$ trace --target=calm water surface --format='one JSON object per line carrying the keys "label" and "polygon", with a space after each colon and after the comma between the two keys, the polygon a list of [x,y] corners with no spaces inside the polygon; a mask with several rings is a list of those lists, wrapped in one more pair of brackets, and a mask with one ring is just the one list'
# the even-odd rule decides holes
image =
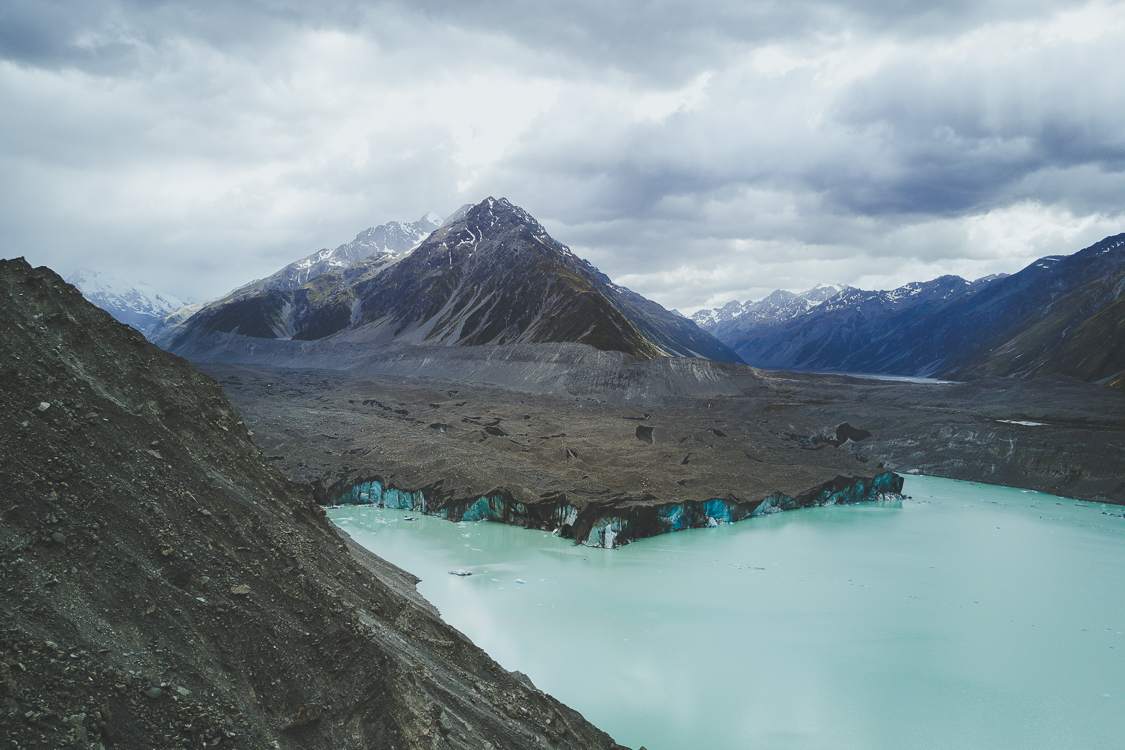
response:
{"label": "calm water surface", "polygon": [[[654,750],[725,749],[843,749],[1102,748],[1125,750],[1125,526],[1121,507],[1085,504],[1032,492],[923,477],[908,477],[901,504],[829,507],[776,514],[728,526],[669,534],[611,550],[578,547],[545,533],[486,523],[453,523],[400,511],[350,506],[329,511],[333,519],[369,549],[424,579],[417,587],[452,623],[508,669],[517,669],[626,745]],[[469,578],[447,574],[460,567],[475,573]]]}

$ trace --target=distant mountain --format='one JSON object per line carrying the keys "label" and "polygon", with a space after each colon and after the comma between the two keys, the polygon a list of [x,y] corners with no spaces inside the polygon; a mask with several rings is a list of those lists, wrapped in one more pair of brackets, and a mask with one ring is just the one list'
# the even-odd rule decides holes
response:
{"label": "distant mountain", "polygon": [[446,346],[525,343],[573,342],[647,358],[665,355],[739,361],[737,354],[691,322],[617,284],[549,236],[533,217],[504,199],[488,198],[434,231],[412,251],[395,256],[375,255],[346,268],[336,269],[292,290],[270,289],[251,295],[233,295],[204,306],[193,315],[168,326],[155,340],[170,350],[185,354],[211,334],[238,334],[249,337],[313,340],[346,333],[350,341]]}
{"label": "distant mountain", "polygon": [[823,302],[845,291],[852,290],[850,286],[839,284],[819,284],[799,295],[785,290],[777,290],[759,302],[748,301],[744,303],[733,301],[721,308],[696,313],[691,317],[699,326],[713,333],[717,330],[740,330],[764,321],[780,322],[805,314]]}
{"label": "distant mountain", "polygon": [[891,291],[867,291],[845,286],[834,287],[820,286],[800,295],[776,292],[760,302],[751,305],[739,316],[714,324],[711,332],[737,351],[744,360],[756,366],[779,369],[804,369],[905,374],[930,374],[935,368],[932,349],[913,346],[901,333],[952,299],[972,294],[990,282],[973,283],[955,276],[946,276],[927,282],[915,282]]}
{"label": "distant mountain", "polygon": [[186,303],[171,295],[160,292],[147,284],[126,281],[105,272],[78,269],[65,280],[79,289],[85,298],[94,305],[110,313],[114,318],[143,332],[155,323]]}
{"label": "distant mountain", "polygon": [[1089,381],[1107,381],[1125,391],[1125,234],[1111,237],[1072,255],[1043,257],[1014,275],[993,275],[972,282],[953,276],[912,283],[891,291],[865,291],[846,287],[815,304],[800,301],[803,296],[779,290],[758,303],[732,303],[715,310],[698,312],[692,317],[754,366],[783,369],[815,369],[940,377],[961,380],[994,375],[1022,377],[1061,374]]}
{"label": "distant mountain", "polygon": [[416,245],[442,224],[441,218],[432,213],[428,213],[416,222],[408,223],[394,221],[361,231],[352,242],[341,245],[332,250],[325,248],[290,264],[268,277],[251,283],[237,289],[234,293],[242,296],[273,290],[292,290],[332,271],[350,267],[361,260],[374,256],[392,256],[405,251]]}

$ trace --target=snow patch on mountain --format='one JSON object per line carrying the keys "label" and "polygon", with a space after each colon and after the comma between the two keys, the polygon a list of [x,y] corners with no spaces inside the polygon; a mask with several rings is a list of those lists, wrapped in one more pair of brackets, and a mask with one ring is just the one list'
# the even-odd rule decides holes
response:
{"label": "snow patch on mountain", "polygon": [[106,311],[119,321],[144,331],[156,321],[184,306],[185,302],[169,294],[162,292],[143,282],[130,282],[108,273],[86,269],[78,269],[65,280],[76,287],[88,301]]}
{"label": "snow patch on mountain", "polygon": [[429,212],[414,223],[394,221],[375,227],[370,227],[357,234],[354,240],[330,250],[325,248],[292,263],[267,278],[253,282],[238,289],[235,293],[258,293],[269,290],[290,291],[333,271],[350,267],[363,260],[376,256],[390,257],[410,251],[423,241],[436,229],[442,225],[441,219],[435,213]]}
{"label": "snow patch on mountain", "polygon": [[767,320],[787,320],[807,313],[828,301],[854,289],[850,286],[842,284],[819,284],[799,294],[784,290],[776,290],[762,300],[755,302],[751,300],[741,303],[736,300],[716,309],[699,311],[691,316],[698,326],[713,333],[719,328],[731,324],[743,326]]}

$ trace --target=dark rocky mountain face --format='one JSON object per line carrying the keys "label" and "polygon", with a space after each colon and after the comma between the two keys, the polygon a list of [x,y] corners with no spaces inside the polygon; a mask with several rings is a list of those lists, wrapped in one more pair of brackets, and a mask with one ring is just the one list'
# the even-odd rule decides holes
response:
{"label": "dark rocky mountain face", "polygon": [[166,330],[157,341],[174,351],[188,352],[211,333],[230,333],[263,338],[317,340],[347,331],[350,340],[377,343],[399,342],[433,346],[571,342],[647,358],[664,355],[704,357],[724,361],[740,361],[736,354],[697,326],[632,292],[616,285],[553,239],[533,217],[505,200],[489,198],[434,232],[414,252],[394,258],[374,257],[290,291],[273,291],[208,306],[185,321]]}
{"label": "dark rocky mountain face", "polygon": [[964,334],[960,348],[956,348],[952,330],[937,341],[950,355],[937,372],[943,377],[967,379],[992,375],[1032,377],[1060,374],[1087,381],[1108,380],[1121,390],[1125,360],[1125,233],[1108,238],[1071,256],[1056,256],[1040,259],[1018,273],[993,283],[970,305],[959,305],[949,312]]}
{"label": "dark rocky mountain face", "polygon": [[83,300],[80,293],[46,268],[32,269],[21,259],[0,262],[0,453],[0,697],[3,734],[12,747],[104,747],[142,750],[207,746],[250,748],[483,748],[510,747],[617,748],[611,739],[565,707],[503,669],[447,624],[414,590],[415,578],[357,547],[330,524],[305,491],[282,476],[256,448],[241,418],[215,382]]}
{"label": "dark rocky mountain face", "polygon": [[709,329],[753,365],[783,369],[815,369],[968,379],[993,375],[1021,377],[1062,374],[1084,380],[1119,382],[1125,361],[1125,235],[1116,235],[1070,256],[1053,256],[1040,259],[1016,274],[968,282],[953,276],[908,285],[891,292],[866,292],[849,288],[799,315],[754,315],[748,312],[721,321],[710,315]]}

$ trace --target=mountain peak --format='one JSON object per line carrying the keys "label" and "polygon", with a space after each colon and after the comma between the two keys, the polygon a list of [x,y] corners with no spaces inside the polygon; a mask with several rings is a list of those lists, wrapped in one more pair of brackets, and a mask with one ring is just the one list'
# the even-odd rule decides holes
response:
{"label": "mountain peak", "polygon": [[646,358],[658,356],[686,356],[738,361],[736,354],[688,321],[616,284],[551,237],[529,213],[505,199],[490,196],[434,231],[408,253],[391,259],[366,261],[361,273],[354,269],[332,275],[326,282],[307,283],[284,294],[263,293],[210,306],[161,339],[176,349],[212,332],[233,333],[263,338],[320,339],[345,333],[350,341],[441,346],[502,345],[520,343],[578,343]]}
{"label": "mountain peak", "polygon": [[463,218],[478,227],[493,226],[500,222],[504,222],[527,225],[535,234],[546,234],[545,230],[536,219],[523,209],[511,203],[505,198],[496,199],[491,196],[470,208]]}
{"label": "mountain peak", "polygon": [[443,222],[442,218],[433,212],[428,212],[414,224],[417,226],[431,232],[441,226]]}

